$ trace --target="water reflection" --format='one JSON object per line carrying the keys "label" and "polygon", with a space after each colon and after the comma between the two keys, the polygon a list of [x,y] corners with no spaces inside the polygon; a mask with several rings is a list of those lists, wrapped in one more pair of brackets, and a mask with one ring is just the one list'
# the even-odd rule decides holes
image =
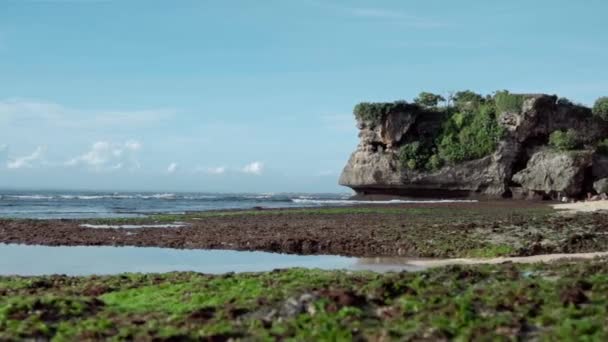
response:
{"label": "water reflection", "polygon": [[60,274],[72,275],[113,274],[129,272],[152,273],[161,273],[175,271],[192,271],[211,274],[218,274],[230,272],[258,272],[297,267],[313,269],[338,270],[368,270],[380,272],[391,271],[416,271],[424,268],[403,261],[399,262],[395,260],[388,262],[384,259],[363,259],[323,255],[290,255],[273,253],[220,250],[184,250],[164,248],[124,247],[93,247],[89,246],[73,247],[59,247],[0,244],[0,275],[21,275],[26,276],[37,275]]}

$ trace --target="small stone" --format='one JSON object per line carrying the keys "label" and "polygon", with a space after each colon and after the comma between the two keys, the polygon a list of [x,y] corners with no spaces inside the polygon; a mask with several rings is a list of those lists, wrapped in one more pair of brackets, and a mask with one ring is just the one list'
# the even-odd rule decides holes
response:
{"label": "small stone", "polygon": [[309,313],[315,310],[314,308],[310,308],[315,306],[313,304],[318,298],[318,297],[308,293],[304,293],[299,297],[292,297],[286,300],[283,305],[281,309],[281,316],[288,317],[294,317],[305,312]]}
{"label": "small stone", "polygon": [[277,315],[277,311],[274,309],[271,310],[271,311],[266,314],[263,318],[264,321],[266,321],[270,322],[274,320]]}
{"label": "small stone", "polygon": [[317,310],[315,306],[311,303],[307,305],[306,311],[309,315],[314,316],[316,314]]}

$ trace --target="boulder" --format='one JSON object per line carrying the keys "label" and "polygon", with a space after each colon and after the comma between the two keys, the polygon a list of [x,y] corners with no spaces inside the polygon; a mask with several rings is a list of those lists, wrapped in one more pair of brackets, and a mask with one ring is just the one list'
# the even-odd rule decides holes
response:
{"label": "boulder", "polygon": [[608,193],[608,178],[604,178],[594,182],[593,187],[595,191],[599,194],[604,194]]}
{"label": "boulder", "polygon": [[352,154],[348,163],[341,175],[340,180],[340,184],[347,184],[352,187],[356,188],[373,187],[398,187],[401,183],[398,161],[394,151],[370,151],[367,145],[361,144],[358,150]]}
{"label": "boulder", "polygon": [[585,170],[591,166],[592,160],[592,151],[556,151],[549,149],[545,149],[533,154],[528,162],[526,168],[515,174],[512,179],[516,183],[520,184],[522,188],[531,191],[542,192],[547,195],[558,194],[564,194],[570,197],[580,196],[584,190]]}

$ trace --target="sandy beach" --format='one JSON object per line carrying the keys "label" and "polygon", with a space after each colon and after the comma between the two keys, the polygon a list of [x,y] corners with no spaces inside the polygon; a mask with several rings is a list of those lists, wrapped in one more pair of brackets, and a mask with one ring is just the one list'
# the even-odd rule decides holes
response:
{"label": "sandy beach", "polygon": [[604,211],[608,210],[608,200],[602,200],[598,201],[583,201],[572,203],[568,203],[556,204],[552,205],[553,209],[563,210],[567,210],[573,212],[589,212]]}

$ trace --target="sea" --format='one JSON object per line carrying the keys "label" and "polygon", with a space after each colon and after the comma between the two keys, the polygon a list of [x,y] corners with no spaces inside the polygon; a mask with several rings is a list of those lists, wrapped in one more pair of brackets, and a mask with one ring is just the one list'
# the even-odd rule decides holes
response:
{"label": "sea", "polygon": [[189,193],[181,192],[111,192],[89,191],[34,191],[0,190],[0,218],[65,219],[136,217],[141,217],[154,214],[181,214],[186,212],[233,209],[270,208],[314,207],[331,206],[345,206],[366,203],[375,204],[398,203],[440,202],[452,202],[448,200],[413,200],[361,201],[350,200],[352,193],[321,193],[315,194],[305,193],[232,193],[228,194],[196,192]]}

